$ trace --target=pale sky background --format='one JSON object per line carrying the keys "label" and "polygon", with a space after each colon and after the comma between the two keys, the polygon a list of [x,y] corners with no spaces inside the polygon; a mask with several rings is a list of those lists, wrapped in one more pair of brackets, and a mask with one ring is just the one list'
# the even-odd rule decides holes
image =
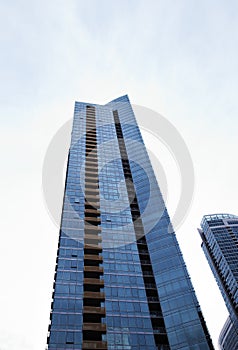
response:
{"label": "pale sky background", "polygon": [[[237,95],[238,73],[238,1],[204,0],[111,1],[41,0],[2,0],[0,6],[1,68],[1,119],[2,125],[0,133],[1,155],[1,250],[0,255],[1,277],[0,302],[0,350],[41,350],[45,348],[58,237],[58,229],[49,217],[44,201],[41,185],[42,164],[49,142],[60,127],[73,115],[74,101],[85,101],[103,104],[121,95],[128,94],[132,103],[148,107],[162,114],[177,128],[187,144],[193,159],[196,176],[196,192],[191,210],[184,224],[176,233],[212,338],[217,350],[217,338],[226,318],[227,312],[211,272],[200,247],[201,241],[197,231],[203,214],[225,212],[236,214],[238,165],[236,152],[238,123],[238,102]],[[173,165],[161,155],[168,173],[169,191],[168,207],[171,215],[176,205],[178,191],[173,180]],[[156,142],[147,134],[146,143],[157,148]]]}

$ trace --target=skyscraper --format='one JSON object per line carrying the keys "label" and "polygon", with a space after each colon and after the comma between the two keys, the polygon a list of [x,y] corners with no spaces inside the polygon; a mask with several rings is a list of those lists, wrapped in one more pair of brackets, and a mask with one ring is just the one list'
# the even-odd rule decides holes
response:
{"label": "skyscraper", "polygon": [[69,153],[60,231],[48,343],[48,349],[74,349],[169,350],[214,349],[196,297],[159,188],[131,106],[127,96],[123,96],[105,105],[75,102],[75,108],[71,144]]}
{"label": "skyscraper", "polygon": [[227,307],[229,313],[229,317],[226,322],[222,330],[219,338],[219,342],[221,349],[229,350],[238,349],[238,216],[227,214],[215,214],[213,215],[206,215],[203,217],[199,231],[202,239],[202,247],[219,287]]}

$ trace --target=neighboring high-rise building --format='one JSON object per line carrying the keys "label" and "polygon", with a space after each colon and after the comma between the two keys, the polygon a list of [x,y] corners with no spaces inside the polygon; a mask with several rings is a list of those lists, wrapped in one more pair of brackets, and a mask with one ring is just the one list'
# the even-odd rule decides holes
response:
{"label": "neighboring high-rise building", "polygon": [[71,144],[69,153],[56,268],[48,342],[48,349],[73,349],[170,350],[203,350],[214,349],[196,297],[159,188],[131,106],[127,96],[123,96],[105,105],[75,102],[75,108]]}
{"label": "neighboring high-rise building", "polygon": [[237,350],[238,348],[238,326],[237,319],[229,316],[226,321],[220,333],[219,340],[218,342],[221,350]]}
{"label": "neighboring high-rise building", "polygon": [[238,216],[227,214],[215,214],[213,215],[205,215],[202,220],[201,225],[201,229],[198,229],[202,239],[202,247],[219,287],[227,307],[229,314],[229,316],[221,332],[219,339],[220,348],[226,350],[238,350]]}

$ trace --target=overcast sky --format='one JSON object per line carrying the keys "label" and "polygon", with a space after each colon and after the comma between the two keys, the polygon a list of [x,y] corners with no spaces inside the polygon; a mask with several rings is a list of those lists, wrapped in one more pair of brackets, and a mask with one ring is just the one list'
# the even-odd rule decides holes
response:
{"label": "overcast sky", "polygon": [[[237,214],[237,184],[238,170],[237,155],[238,103],[237,94],[238,72],[238,2],[234,0],[185,0],[129,1],[30,0],[2,0],[0,6],[1,68],[1,119],[2,125],[0,133],[1,153],[1,250],[0,254],[1,274],[0,307],[1,312],[0,329],[0,350],[41,350],[45,348],[50,308],[58,235],[58,229],[49,216],[44,200],[41,187],[42,165],[48,145],[59,128],[73,116],[74,100],[104,104],[116,97],[127,93],[132,103],[148,107],[160,113],[174,125],[183,137],[192,156],[196,178],[196,190],[192,207],[186,220],[176,233],[202,309],[215,345],[221,328],[226,318],[227,312],[213,277],[200,247],[200,238],[196,230],[204,214],[222,212]],[[172,215],[179,195],[173,179],[179,174],[172,174],[173,164],[163,156],[155,140],[147,133],[145,139],[147,145],[158,151],[158,156],[165,162],[164,168],[168,177],[169,193],[168,209]]]}

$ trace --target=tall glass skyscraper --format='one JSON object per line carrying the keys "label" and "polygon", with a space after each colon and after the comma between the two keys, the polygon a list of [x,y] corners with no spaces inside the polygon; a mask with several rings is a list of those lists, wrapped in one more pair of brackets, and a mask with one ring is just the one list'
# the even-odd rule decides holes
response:
{"label": "tall glass skyscraper", "polygon": [[216,214],[212,215],[206,215],[203,217],[199,231],[202,239],[202,247],[219,287],[227,307],[229,313],[229,317],[222,330],[219,338],[219,342],[221,349],[228,350],[238,349],[238,216],[227,214]]}
{"label": "tall glass skyscraper", "polygon": [[127,96],[123,96],[105,105],[76,102],[75,106],[71,145],[69,153],[58,250],[48,342],[48,349],[71,349],[170,350],[203,350],[214,349],[195,294],[160,191],[131,106]]}

